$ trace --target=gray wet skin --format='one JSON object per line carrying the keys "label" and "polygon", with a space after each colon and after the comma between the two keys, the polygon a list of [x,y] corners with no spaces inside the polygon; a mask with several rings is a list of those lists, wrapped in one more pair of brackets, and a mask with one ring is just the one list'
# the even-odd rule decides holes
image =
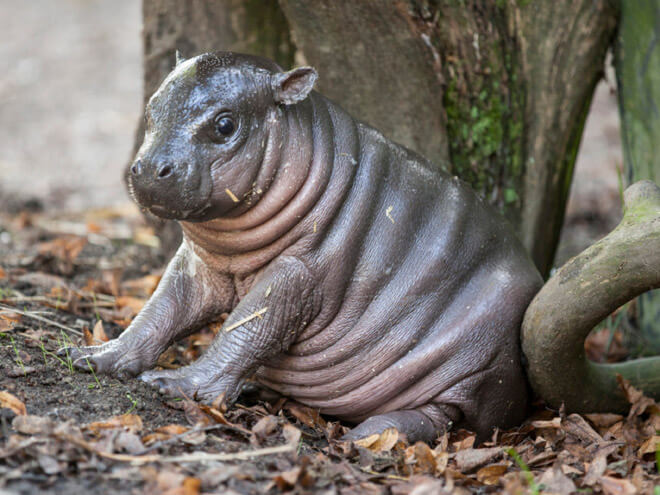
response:
{"label": "gray wet skin", "polygon": [[[245,380],[252,376],[267,386],[327,414],[358,425],[348,435],[352,440],[395,427],[412,441],[431,440],[451,424],[459,424],[487,436],[494,426],[509,427],[524,419],[528,388],[520,361],[519,330],[525,309],[541,284],[541,278],[506,222],[460,181],[445,174],[422,157],[390,141],[312,89],[317,76],[312,67],[283,72],[269,60],[229,53],[205,54],[178,64],[148,104],[145,141],[129,171],[129,186],[136,203],[157,215],[180,220],[185,240],[168,267],[156,292],[121,337],[100,346],[69,350],[80,369],[88,369],[86,358],[100,374],[135,375],[170,395],[193,397],[208,403],[223,393],[230,402],[236,399]],[[172,343],[216,319],[226,311],[229,316],[207,352],[193,364],[176,370],[151,371],[161,353]]]}

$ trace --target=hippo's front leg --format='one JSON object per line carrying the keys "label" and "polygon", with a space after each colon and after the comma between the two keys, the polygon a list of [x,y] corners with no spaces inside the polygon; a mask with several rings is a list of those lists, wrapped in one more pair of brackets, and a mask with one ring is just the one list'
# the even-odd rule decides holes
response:
{"label": "hippo's front leg", "polygon": [[118,338],[98,346],[80,347],[69,347],[60,351],[61,355],[68,354],[77,368],[88,372],[91,365],[95,372],[121,376],[128,375],[133,376],[153,367],[161,353],[175,340],[185,337],[224,312],[229,310],[234,293],[229,278],[211,272],[192,251],[185,241],[169,264],[157,289],[141,311],[126,330]]}
{"label": "hippo's front leg", "polygon": [[314,289],[315,285],[312,276],[302,261],[292,257],[282,257],[268,268],[228,317],[209,349],[193,364],[175,370],[149,371],[142,374],[140,379],[159,388],[161,392],[168,395],[181,396],[211,402],[221,394],[225,394],[225,399],[229,404],[237,398],[243,382],[262,364],[270,358],[286,350],[295,340],[300,331],[310,322],[318,309],[319,301]]}

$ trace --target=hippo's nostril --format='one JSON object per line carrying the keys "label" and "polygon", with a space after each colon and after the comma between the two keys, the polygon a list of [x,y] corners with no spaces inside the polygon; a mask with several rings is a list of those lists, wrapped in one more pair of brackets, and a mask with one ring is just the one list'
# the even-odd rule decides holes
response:
{"label": "hippo's nostril", "polygon": [[169,165],[165,165],[158,170],[158,178],[165,178],[171,175],[172,173],[172,167]]}
{"label": "hippo's nostril", "polygon": [[137,160],[131,167],[131,172],[135,175],[140,174],[142,171],[142,165],[140,160]]}

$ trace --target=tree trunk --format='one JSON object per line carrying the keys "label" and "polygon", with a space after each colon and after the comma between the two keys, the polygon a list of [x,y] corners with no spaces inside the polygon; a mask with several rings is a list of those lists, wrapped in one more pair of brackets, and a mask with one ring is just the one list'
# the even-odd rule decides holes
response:
{"label": "tree trunk", "polygon": [[308,62],[320,70],[319,90],[347,108],[351,113],[465,179],[511,220],[541,271],[547,273],[552,264],[582,130],[595,85],[601,76],[604,58],[616,28],[617,11],[608,0],[559,0],[551,2],[512,0],[483,1],[477,0],[428,0],[352,2],[345,0],[307,2],[303,0],[280,0],[296,42]]}
{"label": "tree trunk", "polygon": [[[145,104],[174,66],[177,50],[186,58],[200,53],[225,50],[261,55],[273,59],[287,69],[293,64],[295,49],[290,39],[289,28],[276,0],[143,0],[144,100]],[[149,221],[155,225],[166,253],[173,253],[180,241],[180,230],[177,223],[150,217]],[[141,116],[136,133],[134,152],[141,146],[144,132],[143,120]]]}
{"label": "tree trunk", "polygon": [[294,49],[289,39],[289,26],[302,57],[320,72],[319,89],[359,118],[469,182],[511,220],[542,273],[551,267],[562,221],[575,158],[594,86],[601,76],[604,57],[616,27],[617,11],[608,0],[557,0],[552,2],[523,0],[373,0],[365,3],[346,0],[279,0],[286,20],[275,1],[199,0],[180,2],[173,0],[144,0],[145,101],[172,66],[177,47],[185,56],[218,48],[269,55],[285,67],[292,65]]}
{"label": "tree trunk", "polygon": [[[627,184],[644,179],[660,182],[660,0],[623,0],[621,7],[621,20],[618,39],[616,59],[621,130],[624,152],[624,173]],[[651,354],[660,354],[660,291],[653,291],[641,295],[637,300],[637,325],[643,345],[638,346]]]}

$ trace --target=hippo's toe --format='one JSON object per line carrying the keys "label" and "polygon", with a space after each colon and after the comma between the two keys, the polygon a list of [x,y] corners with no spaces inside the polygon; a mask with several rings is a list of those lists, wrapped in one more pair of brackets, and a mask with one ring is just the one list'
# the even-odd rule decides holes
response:
{"label": "hippo's toe", "polygon": [[111,375],[119,377],[135,376],[143,370],[145,365],[144,360],[133,352],[128,352],[115,340],[96,346],[77,347],[73,346],[69,346],[59,349],[57,353],[59,356],[71,363],[73,367],[81,371]]}
{"label": "hippo's toe", "polygon": [[174,397],[181,397],[190,399],[195,397],[198,388],[186,376],[181,374],[178,370],[171,370],[153,371],[143,372],[139,377],[140,380],[158,389],[161,394]]}
{"label": "hippo's toe", "polygon": [[160,393],[167,396],[198,400],[209,403],[223,393],[233,397],[236,388],[209,371],[193,364],[173,370],[154,370],[143,372],[138,378],[144,382],[158,389]]}

